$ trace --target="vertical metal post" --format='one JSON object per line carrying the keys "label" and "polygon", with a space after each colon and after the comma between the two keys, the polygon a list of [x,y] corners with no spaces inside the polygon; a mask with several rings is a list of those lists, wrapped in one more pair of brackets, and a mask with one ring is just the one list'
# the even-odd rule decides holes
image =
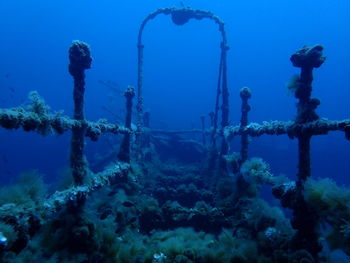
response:
{"label": "vertical metal post", "polygon": [[[221,108],[222,112],[221,127],[223,131],[225,127],[229,125],[229,94],[227,82],[227,52],[228,48],[225,41],[222,44],[223,59],[222,62],[223,63],[222,68],[222,104]],[[224,138],[222,141],[221,151],[220,155],[222,156],[227,154],[229,149],[227,141]]]}
{"label": "vertical metal post", "polygon": [[[315,212],[306,202],[304,198],[304,183],[311,175],[310,147],[310,143],[312,135],[301,130],[297,136],[298,140],[298,167],[295,202],[294,201],[293,212],[292,226],[297,230],[293,241],[294,249],[306,249],[316,260],[318,253],[323,249],[319,241],[319,236],[317,231],[319,220],[318,216]],[[301,124],[317,120],[319,118],[315,111],[320,102],[317,98],[311,98],[313,75],[313,69],[321,66],[326,58],[322,55],[323,47],[319,45],[311,47],[304,47],[291,56],[291,61],[295,67],[301,68],[301,73],[295,84],[295,97],[299,100],[297,104],[297,116],[296,123]]]}
{"label": "vertical metal post", "polygon": [[[242,101],[241,110],[241,117],[240,128],[241,130],[245,128],[248,124],[248,113],[251,109],[249,104],[248,103],[249,98],[251,98],[251,92],[249,88],[245,87],[243,87],[240,91],[240,96]],[[244,133],[241,136],[241,141],[240,160],[240,164],[241,164],[247,160],[248,156],[248,152],[249,138],[248,134]]]}
{"label": "vertical metal post", "polygon": [[[129,129],[131,129],[132,112],[132,108],[133,104],[132,103],[132,99],[134,98],[135,94],[134,88],[130,85],[126,90],[124,94],[124,95],[126,99],[126,112],[125,127]],[[126,133],[121,144],[119,153],[118,154],[118,159],[121,161],[130,163],[130,143],[131,135],[130,133]]]}
{"label": "vertical metal post", "polygon": [[85,75],[85,70],[90,68],[92,60],[89,46],[85,43],[75,40],[69,50],[69,58],[70,62],[69,67],[69,73],[74,77],[74,88],[73,92],[74,104],[74,119],[80,121],[81,125],[72,129],[70,161],[74,181],[76,185],[81,185],[84,183],[84,179],[87,173],[86,160],[84,154],[84,138],[86,127],[85,123],[84,110]]}

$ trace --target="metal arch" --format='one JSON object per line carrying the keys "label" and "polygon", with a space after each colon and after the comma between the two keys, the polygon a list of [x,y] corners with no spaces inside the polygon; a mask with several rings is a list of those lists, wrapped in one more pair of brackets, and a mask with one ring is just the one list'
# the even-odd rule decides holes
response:
{"label": "metal arch", "polygon": [[[216,139],[218,115],[220,100],[220,94],[222,97],[222,103],[221,108],[222,112],[221,125],[223,128],[229,125],[229,103],[228,99],[229,95],[227,84],[227,49],[228,51],[227,39],[224,22],[219,17],[208,11],[188,8],[189,7],[183,8],[171,7],[169,8],[161,8],[151,13],[143,20],[139,29],[137,45],[138,51],[138,69],[137,92],[137,110],[138,116],[137,125],[137,129],[139,136],[142,131],[143,123],[143,53],[144,47],[142,40],[143,30],[148,22],[161,14],[167,15],[171,15],[172,21],[177,25],[182,25],[186,23],[191,19],[195,19],[199,20],[204,19],[209,19],[215,22],[219,26],[219,30],[222,35],[220,64],[218,82],[214,114],[212,142],[213,146],[216,147]],[[221,150],[221,154],[226,154],[228,150],[228,145],[224,142]],[[141,142],[139,142],[139,147],[141,147]]]}

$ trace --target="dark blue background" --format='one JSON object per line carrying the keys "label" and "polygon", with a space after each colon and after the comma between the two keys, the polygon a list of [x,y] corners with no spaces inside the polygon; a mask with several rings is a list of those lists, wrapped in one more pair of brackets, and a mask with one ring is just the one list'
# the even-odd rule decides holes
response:
{"label": "dark blue background", "polygon": [[[148,13],[160,7],[179,5],[178,1],[158,0],[125,0],[121,1],[63,0],[58,1],[38,0],[0,0],[0,108],[15,106],[23,103],[29,91],[37,89],[54,111],[64,109],[65,114],[72,115],[72,80],[67,71],[67,51],[72,41],[77,39],[90,43],[94,59],[92,69],[87,72],[86,101],[86,117],[92,120],[109,117],[101,108],[110,103],[110,89],[100,84],[98,80],[113,80],[123,89],[129,85],[136,85],[137,59],[136,41],[139,25]],[[239,88],[246,86],[253,90],[251,121],[276,120],[288,120],[294,117],[296,100],[289,95],[285,86],[291,76],[299,71],[288,62],[290,55],[305,44],[321,44],[325,46],[326,63],[315,71],[314,96],[320,98],[322,103],[318,109],[319,114],[330,119],[350,118],[350,75],[348,64],[350,60],[350,38],[349,25],[350,2],[346,0],[295,0],[291,1],[232,0],[193,0],[184,2],[194,8],[211,10],[225,21],[230,49],[228,57],[228,73],[232,124],[237,124],[240,116]],[[173,25],[168,17],[160,16],[148,24],[144,33],[145,55],[144,80],[145,106],[152,111],[152,127],[187,128],[200,126],[199,116],[213,110],[218,69],[220,37],[216,25],[210,21],[193,21],[181,27]],[[47,178],[57,178],[67,164],[69,149],[69,135],[45,137],[20,131],[8,131],[0,129],[0,181],[5,182],[12,181],[16,174],[34,168],[46,174]],[[343,133],[333,133],[327,136],[314,138],[312,142],[312,161],[314,176],[331,177],[342,183],[348,183],[350,154],[350,142],[346,141]],[[296,142],[283,137],[264,137],[252,140],[250,156],[261,156],[269,162],[274,172],[293,176],[296,171]],[[88,142],[89,156],[104,147]],[[121,99],[120,106],[116,111],[124,107]]]}

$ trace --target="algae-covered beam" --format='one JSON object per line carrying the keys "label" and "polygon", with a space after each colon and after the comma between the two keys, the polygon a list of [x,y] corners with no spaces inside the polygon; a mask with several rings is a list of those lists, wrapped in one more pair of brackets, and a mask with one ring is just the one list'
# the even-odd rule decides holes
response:
{"label": "algae-covered beam", "polygon": [[99,136],[105,133],[120,134],[133,133],[132,130],[120,125],[108,123],[102,119],[96,122],[88,121],[75,120],[57,113],[49,113],[39,114],[25,109],[21,107],[16,108],[0,109],[0,127],[7,129],[17,129],[21,128],[25,131],[34,131],[44,135],[56,134],[58,135],[70,130],[84,126],[85,126],[85,131],[84,136],[89,138],[94,141],[98,140]]}
{"label": "algae-covered beam", "polygon": [[322,118],[315,121],[304,123],[296,123],[292,121],[273,121],[260,123],[251,123],[244,127],[238,126],[229,126],[224,129],[224,136],[229,140],[233,139],[236,136],[240,136],[244,134],[254,137],[258,137],[264,135],[281,135],[285,134],[292,138],[296,138],[302,133],[307,133],[313,135],[319,135],[326,134],[331,131],[346,131],[350,125],[350,119],[343,120],[337,121],[325,119]]}
{"label": "algae-covered beam", "polygon": [[[45,200],[36,203],[36,205],[30,206],[26,204],[22,205],[16,205],[12,203],[7,203],[1,206],[0,207],[0,218],[2,222],[6,222],[10,225],[14,227],[17,234],[14,238],[17,245],[11,248],[12,251],[16,251],[18,253],[26,246],[29,241],[40,229],[41,225],[46,224],[48,219],[52,218],[53,214],[58,212],[62,209],[69,208],[79,208],[85,201],[88,196],[99,189],[111,184],[118,183],[121,179],[126,177],[130,168],[130,164],[118,162],[101,173],[93,175],[88,184],[80,186],[74,186],[62,191],[57,191]],[[9,237],[3,234],[3,242]]]}
{"label": "algae-covered beam", "polygon": [[51,197],[44,202],[44,207],[51,212],[55,212],[57,211],[71,202],[75,203],[80,201],[80,199],[84,201],[87,196],[91,194],[95,191],[108,185],[118,182],[120,178],[124,178],[127,176],[130,166],[128,163],[119,162],[103,171],[92,176],[88,184],[78,186],[74,186],[63,191],[58,191],[54,193]]}
{"label": "algae-covered beam", "polygon": [[[84,185],[77,186],[73,186],[65,190],[61,191],[57,191],[50,196],[43,203],[43,208],[40,203],[39,205],[34,207],[35,211],[31,211],[31,208],[23,207],[23,213],[32,213],[41,209],[43,209],[45,213],[50,212],[48,213],[56,212],[60,209],[66,206],[70,203],[74,203],[79,202],[79,199],[85,199],[89,195],[98,190],[106,186],[119,182],[119,178],[124,178],[128,173],[130,169],[130,165],[128,163],[118,162],[101,172],[96,174],[93,174],[90,179],[89,182]],[[17,213],[22,208],[14,206],[10,204],[6,204],[0,207],[0,212],[3,216],[5,214],[12,215],[12,213]],[[13,208],[13,211],[10,209]]]}

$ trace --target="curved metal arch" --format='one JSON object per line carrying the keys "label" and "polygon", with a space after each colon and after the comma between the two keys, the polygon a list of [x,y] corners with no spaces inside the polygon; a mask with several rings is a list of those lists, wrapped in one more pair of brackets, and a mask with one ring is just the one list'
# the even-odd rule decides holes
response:
{"label": "curved metal arch", "polygon": [[[214,114],[213,119],[213,129],[212,142],[214,147],[216,147],[216,139],[218,114],[220,101],[220,94],[222,97],[222,103],[221,107],[222,113],[221,124],[222,128],[229,125],[229,103],[228,99],[229,95],[227,84],[227,51],[229,48],[227,44],[227,40],[224,22],[219,17],[208,11],[188,8],[189,7],[183,8],[171,7],[169,8],[161,8],[151,13],[143,20],[139,29],[137,46],[138,50],[138,70],[137,93],[137,114],[138,112],[137,129],[139,134],[141,133],[143,125],[143,57],[144,46],[142,42],[142,37],[145,26],[151,20],[161,14],[170,15],[173,22],[177,25],[184,25],[191,19],[195,19],[199,20],[204,19],[209,19],[218,24],[222,39],[221,46],[221,52],[219,72],[218,82]],[[228,145],[224,142],[221,150],[221,154],[226,154],[228,150]]]}

